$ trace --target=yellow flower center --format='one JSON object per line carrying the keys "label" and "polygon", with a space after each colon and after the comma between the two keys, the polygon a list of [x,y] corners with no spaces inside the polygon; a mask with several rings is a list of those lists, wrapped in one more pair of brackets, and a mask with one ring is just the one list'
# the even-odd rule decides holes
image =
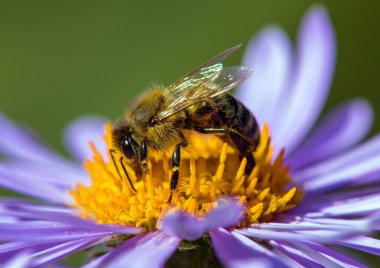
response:
{"label": "yellow flower center", "polygon": [[[239,151],[220,140],[217,136],[200,134],[190,130],[184,133],[189,142],[189,146],[181,152],[181,159],[179,183],[171,203],[167,203],[170,191],[170,180],[172,172],[170,166],[170,159],[173,151],[171,147],[165,152],[149,151],[148,167],[150,172],[137,179],[132,167],[126,166],[137,192],[134,192],[126,179],[121,180],[110,157],[104,158],[94,146],[90,144],[94,154],[93,158],[86,161],[83,165],[90,175],[92,183],[88,186],[79,184],[70,191],[75,201],[74,205],[81,213],[82,217],[94,219],[100,223],[144,227],[150,230],[155,230],[163,215],[171,208],[176,208],[201,217],[216,205],[216,200],[223,196],[233,196],[245,205],[246,218],[240,225],[262,222],[271,220],[274,215],[285,211],[295,206],[302,197],[301,191],[291,186],[292,182],[288,172],[289,168],[284,165],[283,149],[277,157],[273,157],[273,147],[270,143],[269,129],[265,124],[261,132],[260,144],[254,154],[256,165],[250,175],[244,175],[246,160],[239,161]],[[111,124],[107,124],[104,138],[108,149],[112,149]],[[122,156],[118,152],[117,159]]]}

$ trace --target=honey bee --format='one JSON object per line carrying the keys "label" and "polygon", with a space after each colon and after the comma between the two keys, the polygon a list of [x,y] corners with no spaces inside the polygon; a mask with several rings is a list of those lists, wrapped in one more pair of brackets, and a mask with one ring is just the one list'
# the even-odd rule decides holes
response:
{"label": "honey bee", "polygon": [[[126,111],[124,115],[113,127],[113,140],[115,148],[118,148],[124,157],[120,157],[119,162],[133,190],[136,190],[125,168],[123,161],[126,157],[139,178],[144,172],[149,172],[147,165],[148,150],[159,151],[171,147],[175,147],[172,156],[172,175],[170,185],[170,195],[168,200],[170,204],[174,192],[178,184],[181,148],[185,148],[189,144],[181,131],[187,129],[206,134],[216,134],[239,150],[241,159],[245,157],[248,161],[244,172],[249,175],[255,164],[253,154],[258,144],[260,136],[259,128],[256,120],[252,113],[239,101],[227,93],[250,76],[253,70],[242,66],[224,67],[221,62],[238,49],[242,45],[237,45],[218,55],[186,75],[168,87],[154,86],[141,95]],[[115,150],[110,152],[118,174],[122,178],[114,157]]]}

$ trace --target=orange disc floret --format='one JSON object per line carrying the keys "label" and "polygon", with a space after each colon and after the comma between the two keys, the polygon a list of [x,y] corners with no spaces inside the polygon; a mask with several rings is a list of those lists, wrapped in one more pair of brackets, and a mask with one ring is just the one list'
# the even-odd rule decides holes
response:
{"label": "orange disc floret", "polygon": [[[82,217],[95,219],[100,223],[117,224],[140,227],[144,227],[150,230],[157,230],[157,224],[168,209],[174,207],[201,217],[213,207],[218,198],[226,195],[233,196],[246,205],[246,216],[241,225],[268,221],[275,215],[294,207],[299,201],[302,195],[301,191],[292,185],[288,167],[284,165],[284,150],[274,157],[268,128],[265,124],[261,132],[260,142],[254,154],[256,165],[249,175],[244,174],[246,159],[239,160],[239,152],[216,136],[200,134],[194,131],[188,131],[184,133],[189,142],[189,146],[183,151],[180,169],[179,183],[170,205],[167,202],[170,191],[170,180],[172,171],[170,167],[171,148],[165,151],[156,152],[150,151],[148,160],[149,174],[144,174],[141,178],[137,178],[135,173],[129,165],[125,166],[137,191],[133,191],[127,180],[121,180],[109,155],[105,159],[91,143],[94,156],[85,162],[84,166],[91,178],[91,184],[87,186],[79,184],[71,190],[71,194],[74,198],[75,202],[74,206],[81,211]],[[104,138],[108,149],[112,149],[111,124],[107,124]]]}

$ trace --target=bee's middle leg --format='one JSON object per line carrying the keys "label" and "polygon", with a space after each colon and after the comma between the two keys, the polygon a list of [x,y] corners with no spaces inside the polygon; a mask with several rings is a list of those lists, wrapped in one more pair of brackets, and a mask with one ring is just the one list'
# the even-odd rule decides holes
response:
{"label": "bee's middle leg", "polygon": [[176,145],[172,155],[172,174],[170,184],[170,194],[167,202],[170,204],[172,199],[173,194],[178,184],[179,174],[180,161],[181,161],[180,151],[181,147],[183,148],[187,147],[188,144],[186,140],[182,134],[181,133],[182,142]]}

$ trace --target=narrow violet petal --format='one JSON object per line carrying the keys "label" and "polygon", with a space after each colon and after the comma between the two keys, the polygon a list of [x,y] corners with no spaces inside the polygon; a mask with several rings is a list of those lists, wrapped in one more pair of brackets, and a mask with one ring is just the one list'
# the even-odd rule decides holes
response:
{"label": "narrow violet petal", "polygon": [[292,177],[296,179],[300,182],[304,182],[319,177],[329,174],[334,171],[344,170],[351,166],[355,164],[363,165],[368,159],[375,158],[379,155],[380,149],[380,135],[377,135],[364,143],[336,156],[309,167],[305,169],[302,169],[293,173]]}
{"label": "narrow violet petal", "polygon": [[[374,182],[374,178],[372,176],[375,174],[380,174],[380,154],[366,159],[365,161],[361,161],[353,164],[344,168],[313,178],[304,183],[304,187],[305,191],[311,194],[315,192],[318,193],[331,191],[331,189],[335,189],[344,186],[349,185],[355,182],[356,184],[363,185],[367,184],[368,182],[366,179],[367,176],[371,177],[369,182]],[[377,176],[378,180],[380,180],[380,176]],[[361,179],[360,183],[357,182]]]}
{"label": "narrow violet petal", "polygon": [[318,218],[296,217],[295,221],[287,221],[283,223],[279,222],[271,222],[267,223],[251,224],[250,227],[256,229],[266,230],[281,231],[291,231],[295,232],[304,231],[321,231],[325,230],[330,231],[335,231],[339,232],[344,231],[350,231],[354,230],[358,231],[365,230],[371,222],[369,219],[344,219],[344,220],[332,218],[324,218],[320,217]]}
{"label": "narrow violet petal", "polygon": [[369,131],[372,124],[373,111],[371,106],[367,101],[360,99],[356,99],[340,106],[325,118],[316,128],[300,147],[294,153],[289,156],[288,161],[294,171],[316,162],[334,155],[347,149],[361,141]]}
{"label": "narrow violet petal", "polygon": [[108,267],[109,263],[116,259],[120,256],[127,252],[131,251],[136,246],[139,241],[146,236],[151,238],[152,234],[153,233],[150,233],[146,234],[140,234],[133,237],[129,239],[123,243],[119,246],[113,249],[104,255],[93,261],[92,261],[84,266],[83,268]]}
{"label": "narrow violet petal", "polygon": [[217,207],[212,210],[205,216],[205,221],[209,222],[207,230],[211,230],[220,227],[228,227],[236,224],[240,222],[243,218],[244,209],[242,205],[238,201],[234,199],[219,199],[217,202]]}
{"label": "narrow violet petal", "polygon": [[124,267],[128,266],[136,268],[155,267],[163,267],[168,258],[173,254],[177,247],[179,242],[179,239],[173,236],[168,235],[158,231],[140,239],[134,246],[127,245],[127,249],[121,252],[110,261],[106,266],[112,268]]}
{"label": "narrow violet petal", "polygon": [[104,239],[94,238],[88,239],[83,239],[71,241],[58,245],[36,253],[35,256],[41,256],[33,260],[33,265],[37,266],[44,266],[48,264],[61,259],[74,253],[91,247],[104,241]]}
{"label": "narrow violet petal", "polygon": [[0,241],[34,241],[47,242],[64,241],[68,241],[76,239],[94,238],[101,237],[114,234],[114,232],[104,232],[94,231],[90,229],[79,228],[58,223],[47,222],[37,221],[30,221],[26,223],[24,222],[4,223],[0,223]]}
{"label": "narrow violet petal", "polygon": [[80,182],[81,183],[87,184],[89,180],[87,174],[83,168],[78,164],[66,165],[58,164],[60,165],[52,164],[43,164],[39,165],[35,163],[27,161],[13,161],[11,162],[4,162],[0,163],[0,167],[10,173],[19,174],[20,176],[27,177],[32,174],[35,179],[33,179],[34,183],[45,184],[45,183],[53,185],[65,189],[71,189],[75,185]]}
{"label": "narrow violet petal", "polygon": [[291,63],[292,56],[291,43],[287,36],[280,28],[274,27],[268,27],[262,31],[259,35],[252,40],[247,47],[242,65],[250,67],[254,69],[254,74],[236,90],[236,95],[253,113],[261,123],[267,122],[272,127],[273,117],[277,116],[276,109],[286,88],[287,80],[289,76],[288,73],[292,68]]}
{"label": "narrow violet petal", "polygon": [[231,234],[236,238],[242,243],[247,246],[254,249],[258,252],[259,252],[273,260],[274,264],[278,265],[278,264],[282,266],[283,265],[287,266],[294,267],[294,261],[285,255],[278,251],[274,250],[267,250],[269,249],[265,247],[270,245],[270,241],[262,241],[261,240],[262,244],[255,242],[250,238],[243,235],[235,231],[231,231]]}
{"label": "narrow violet petal", "polygon": [[[3,216],[9,215],[15,218],[21,218],[31,220],[56,220],[60,221],[63,217],[69,216],[78,212],[75,210],[64,206],[60,206],[46,205],[37,203],[33,203],[25,200],[13,198],[14,199],[0,199],[0,222],[3,222]],[[45,213],[51,213],[55,216],[49,217],[40,216]],[[59,216],[56,218],[54,217]]]}
{"label": "narrow violet petal", "polygon": [[342,240],[337,242],[337,244],[348,247],[365,252],[376,255],[380,256],[380,240],[374,238],[363,236],[359,236],[355,237]]}
{"label": "narrow violet petal", "polygon": [[29,252],[20,252],[20,253],[16,255],[6,263],[5,263],[3,267],[12,268],[26,268],[31,267],[31,256],[27,253]]}
{"label": "narrow violet petal", "polygon": [[51,202],[58,203],[63,203],[70,200],[69,199],[68,195],[63,191],[57,187],[51,184],[47,183],[38,183],[38,176],[34,176],[34,174],[25,174],[21,172],[17,172],[17,173],[13,170],[6,169],[3,165],[0,165],[0,185],[14,191],[31,196],[44,200]]}
{"label": "narrow violet petal", "polygon": [[303,247],[303,249],[307,248],[309,250],[313,250],[321,254],[338,265],[337,267],[351,267],[366,268],[367,266],[357,261],[342,254],[323,245],[315,243],[306,243],[302,245],[299,247]]}
{"label": "narrow violet petal", "polygon": [[73,121],[67,128],[64,137],[65,142],[68,148],[74,157],[81,162],[82,162],[87,158],[92,156],[92,152],[89,145],[89,142],[92,142],[100,152],[106,155],[106,147],[103,139],[104,127],[106,120],[102,118],[94,116],[86,116]]}
{"label": "narrow violet petal", "polygon": [[311,259],[311,258],[301,251],[290,246],[276,241],[271,241],[270,244],[273,247],[293,259],[298,263],[302,265],[302,267],[315,268],[322,268],[324,267],[320,264]]}
{"label": "narrow violet petal", "polygon": [[175,235],[180,238],[186,240],[195,240],[199,238],[206,232],[207,224],[204,220],[201,220],[187,214],[185,212],[175,211],[175,212],[167,214],[162,221],[162,225],[161,229],[165,232],[169,234]]}
{"label": "narrow violet petal", "polygon": [[337,252],[319,244],[306,242],[306,243],[295,242],[291,242],[292,246],[303,252],[314,260],[319,263],[324,267],[334,267],[338,268],[343,267],[358,267],[362,268],[366,267],[362,264]]}
{"label": "narrow violet petal", "polygon": [[1,127],[0,132],[0,154],[4,154],[6,156],[14,158],[18,162],[24,163],[25,166],[28,162],[30,166],[34,165],[35,169],[39,169],[42,170],[48,167],[52,170],[58,170],[67,175],[66,180],[67,181],[74,178],[80,181],[84,178],[83,172],[81,166],[66,159],[60,156],[53,151],[49,149],[43,144],[29,131],[18,126],[9,121],[6,117],[0,114],[0,123]]}
{"label": "narrow violet petal", "polygon": [[285,146],[288,152],[292,151],[304,137],[308,132],[315,122],[323,106],[329,91],[334,70],[336,55],[335,39],[333,29],[330,20],[326,11],[323,7],[313,7],[306,15],[303,21],[299,34],[297,47],[298,57],[296,65],[296,72],[293,83],[289,91],[287,99],[283,99],[279,109],[283,110],[282,116],[277,115],[277,119],[275,123],[277,130],[273,134],[273,141],[276,146]]}
{"label": "narrow violet petal", "polygon": [[195,240],[201,237],[203,234],[219,227],[227,227],[238,223],[242,219],[242,215],[244,211],[242,205],[241,207],[236,200],[231,199],[227,200],[219,200],[217,206],[202,219],[197,218],[180,211],[169,213],[165,216],[162,222],[162,230],[167,233],[174,235],[182,239],[189,240]]}
{"label": "narrow violet petal", "polygon": [[[321,195],[320,199],[318,196],[319,201],[325,201],[325,204],[330,204],[333,202],[338,201],[342,201],[351,199],[356,198],[365,198],[369,196],[377,195],[380,191],[380,186],[373,185],[373,186],[374,187],[361,189],[362,188],[354,188],[349,190],[351,191],[339,192],[335,192],[329,195],[323,195],[323,199]],[[313,197],[314,201],[318,197]]]}
{"label": "narrow violet petal", "polygon": [[288,267],[275,253],[268,251],[251,240],[238,236],[232,234],[221,227],[210,232],[213,245],[216,254],[219,260],[227,267],[236,267],[240,268],[247,267]]}
{"label": "narrow violet petal", "polygon": [[313,241],[323,243],[330,243],[333,241],[340,239],[345,238],[351,235],[355,231],[351,230],[326,230],[320,231],[322,230],[303,231],[293,232],[291,229],[287,231],[275,231],[263,230],[251,228],[240,229],[236,230],[236,232],[249,237],[253,237],[268,240],[291,241]]}
{"label": "narrow violet petal", "polygon": [[322,200],[316,204],[309,207],[309,212],[306,213],[305,216],[310,218],[329,217],[354,216],[365,215],[371,213],[380,211],[380,195],[378,194],[357,198],[355,197],[351,199],[342,200],[336,201],[331,202]]}
{"label": "narrow violet petal", "polygon": [[7,119],[4,115],[0,114],[0,152],[5,155],[13,157],[19,159],[27,159],[34,162],[47,162],[47,163],[63,161],[63,159],[55,153],[49,149],[43,144],[28,130],[15,125]]}
{"label": "narrow violet petal", "polygon": [[42,251],[60,244],[63,242],[30,242],[16,241],[18,242],[13,242],[2,244],[0,250],[0,265],[3,265],[22,252],[28,252],[31,256],[33,252],[34,253]]}
{"label": "narrow violet petal", "polygon": [[127,234],[134,234],[141,233],[144,229],[126,226],[115,225],[99,224],[93,221],[83,219],[76,215],[77,211],[69,208],[57,206],[50,206],[35,204],[21,200],[13,199],[11,200],[7,199],[5,200],[0,200],[0,216],[5,215],[9,215],[24,220],[36,220],[52,222],[52,226],[56,223],[65,224],[88,230],[103,232],[111,232]]}

